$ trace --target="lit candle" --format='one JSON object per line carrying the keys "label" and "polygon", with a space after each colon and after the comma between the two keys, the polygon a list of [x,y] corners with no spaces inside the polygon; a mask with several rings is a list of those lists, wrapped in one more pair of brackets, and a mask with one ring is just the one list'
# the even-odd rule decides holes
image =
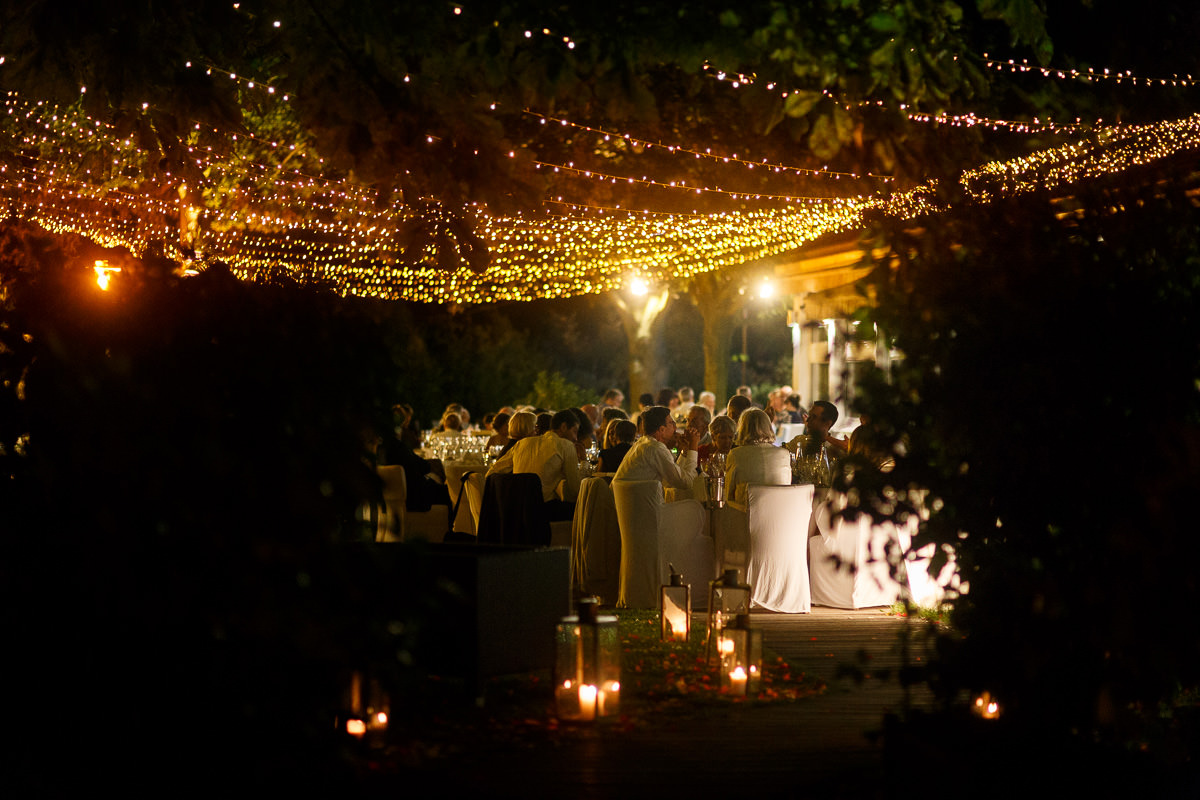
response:
{"label": "lit candle", "polygon": [[747,689],[747,675],[743,667],[739,666],[729,673],[731,694],[740,696],[745,696]]}
{"label": "lit candle", "polygon": [[367,725],[362,719],[354,718],[346,720],[346,732],[351,735],[357,738],[362,738],[365,734],[367,730]]}
{"label": "lit candle", "polygon": [[671,608],[668,614],[668,623],[672,641],[687,641],[688,635],[686,613],[683,609],[677,608]]}
{"label": "lit candle", "polygon": [[618,681],[606,681],[598,693],[597,698],[597,715],[601,717],[616,713],[619,709],[620,685]]}
{"label": "lit candle", "polygon": [[588,684],[584,684],[579,687],[580,710],[580,718],[585,721],[590,720],[594,720],[596,715],[598,691],[596,686]]}

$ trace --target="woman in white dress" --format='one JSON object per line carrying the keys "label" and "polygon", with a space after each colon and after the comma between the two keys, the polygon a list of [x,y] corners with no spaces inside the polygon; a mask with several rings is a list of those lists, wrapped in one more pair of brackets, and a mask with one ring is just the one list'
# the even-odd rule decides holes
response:
{"label": "woman in white dress", "polygon": [[729,453],[726,463],[726,483],[732,503],[744,506],[747,502],[747,488],[748,484],[773,485],[791,485],[791,464],[789,451],[774,444],[775,434],[770,418],[760,409],[749,409],[740,415],[734,449]]}

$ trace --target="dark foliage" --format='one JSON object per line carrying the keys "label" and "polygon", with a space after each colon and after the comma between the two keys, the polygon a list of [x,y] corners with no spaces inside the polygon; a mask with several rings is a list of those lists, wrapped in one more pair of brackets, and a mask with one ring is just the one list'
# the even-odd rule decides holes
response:
{"label": "dark foliage", "polygon": [[1200,681],[1200,633],[1193,612],[1200,595],[1194,568],[1200,553],[1195,527],[1195,487],[1200,484],[1200,321],[1194,311],[1200,298],[1200,213],[1180,183],[1154,173],[1092,186],[1075,198],[1053,202],[1039,194],[950,212],[916,232],[891,231],[892,257],[877,269],[880,304],[876,319],[906,355],[890,380],[880,373],[866,382],[859,404],[876,426],[881,448],[898,452],[895,471],[885,475],[858,464],[849,481],[859,489],[863,507],[879,517],[911,508],[891,491],[924,486],[932,513],[915,545],[934,542],[953,552],[971,591],[955,605],[952,636],[943,638],[941,656],[927,676],[948,702],[984,689],[1001,698],[1009,724],[1042,729],[1042,734],[1127,743],[1141,741],[1160,703]]}
{"label": "dark foliage", "polygon": [[[266,276],[255,282],[241,282],[219,267],[182,280],[156,259],[127,260],[109,292],[99,292],[89,265],[94,257],[119,255],[10,224],[0,231],[3,282],[2,359],[3,578],[12,639],[9,678],[21,688],[13,713],[26,726],[31,788],[56,788],[65,780],[117,777],[148,788],[169,777],[184,795],[238,775],[256,785],[338,781],[344,767],[329,727],[347,667],[375,665],[399,681],[434,606],[448,597],[417,570],[407,584],[398,570],[356,555],[354,509],[377,490],[376,477],[362,459],[361,429],[387,419],[397,372],[373,321],[333,294]],[[70,770],[63,769],[58,745],[70,748]],[[386,595],[390,614],[379,613]]]}

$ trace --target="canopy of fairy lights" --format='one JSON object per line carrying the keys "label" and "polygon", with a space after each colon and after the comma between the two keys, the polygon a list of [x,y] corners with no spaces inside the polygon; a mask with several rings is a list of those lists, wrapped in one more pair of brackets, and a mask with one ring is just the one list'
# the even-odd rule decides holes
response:
{"label": "canopy of fairy lights", "polygon": [[[187,148],[195,167],[225,187],[221,192],[187,193],[182,177],[138,184],[114,176],[145,174],[146,164],[162,155],[112,125],[87,117],[77,106],[62,107],[9,93],[0,122],[0,151],[17,154],[0,160],[0,190],[7,216],[29,220],[53,232],[81,234],[107,247],[123,246],[140,255],[154,241],[171,248],[179,241],[181,216],[205,231],[194,252],[174,254],[181,260],[222,261],[243,277],[262,269],[280,269],[326,282],[348,295],[452,305],[567,297],[615,291],[636,281],[665,282],[754,261],[799,248],[821,236],[862,227],[867,212],[907,219],[936,210],[932,184],[898,191],[890,177],[815,170],[678,142],[659,142],[525,110],[544,125],[555,125],[685,158],[708,159],[735,169],[844,180],[848,196],[821,197],[744,193],[713,185],[595,171],[579,164],[532,160],[532,166],[578,179],[698,194],[719,194],[762,209],[710,214],[680,214],[628,207],[578,205],[548,197],[541,212],[524,216],[492,216],[485,207],[467,208],[476,239],[467,242],[434,201],[413,209],[397,198],[382,202],[373,189],[323,177],[318,163],[287,171],[205,145]],[[1200,146],[1200,115],[1142,125],[1091,126],[1076,122],[992,120],[974,116],[923,115],[910,110],[912,121],[959,126],[987,125],[1014,131],[1049,131],[1078,138],[1070,144],[968,170],[959,178],[967,196],[981,203],[1042,188],[1056,189],[1088,178],[1121,171]],[[438,259],[439,247],[460,251],[485,248],[490,256],[483,271]],[[404,230],[417,222],[436,232],[423,252],[411,253]],[[736,87],[753,81],[752,75],[713,74]],[[1139,80],[1130,74],[1094,75],[1086,80]],[[286,104],[287,96],[243,78],[249,88],[260,88]],[[987,62],[996,69],[1032,69],[1025,65]],[[258,142],[261,150],[296,146]],[[1189,75],[1171,85],[1194,85]]]}

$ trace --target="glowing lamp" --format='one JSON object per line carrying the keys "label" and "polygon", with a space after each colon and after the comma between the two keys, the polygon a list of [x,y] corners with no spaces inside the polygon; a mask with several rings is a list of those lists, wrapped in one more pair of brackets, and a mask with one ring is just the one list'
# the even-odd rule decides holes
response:
{"label": "glowing lamp", "polygon": [[662,641],[687,642],[690,634],[691,606],[691,586],[682,582],[684,577],[671,566],[670,582],[660,587],[660,637]]}
{"label": "glowing lamp", "polygon": [[579,602],[577,614],[563,618],[556,628],[556,682],[555,689],[556,713],[559,719],[566,721],[591,722],[599,718],[619,714],[620,700],[620,643],[616,616],[599,615],[597,598],[584,598]]}
{"label": "glowing lamp", "polygon": [[121,271],[119,267],[112,267],[106,260],[96,260],[94,264],[94,270],[99,288],[103,291],[109,290],[111,279],[113,274]]}

